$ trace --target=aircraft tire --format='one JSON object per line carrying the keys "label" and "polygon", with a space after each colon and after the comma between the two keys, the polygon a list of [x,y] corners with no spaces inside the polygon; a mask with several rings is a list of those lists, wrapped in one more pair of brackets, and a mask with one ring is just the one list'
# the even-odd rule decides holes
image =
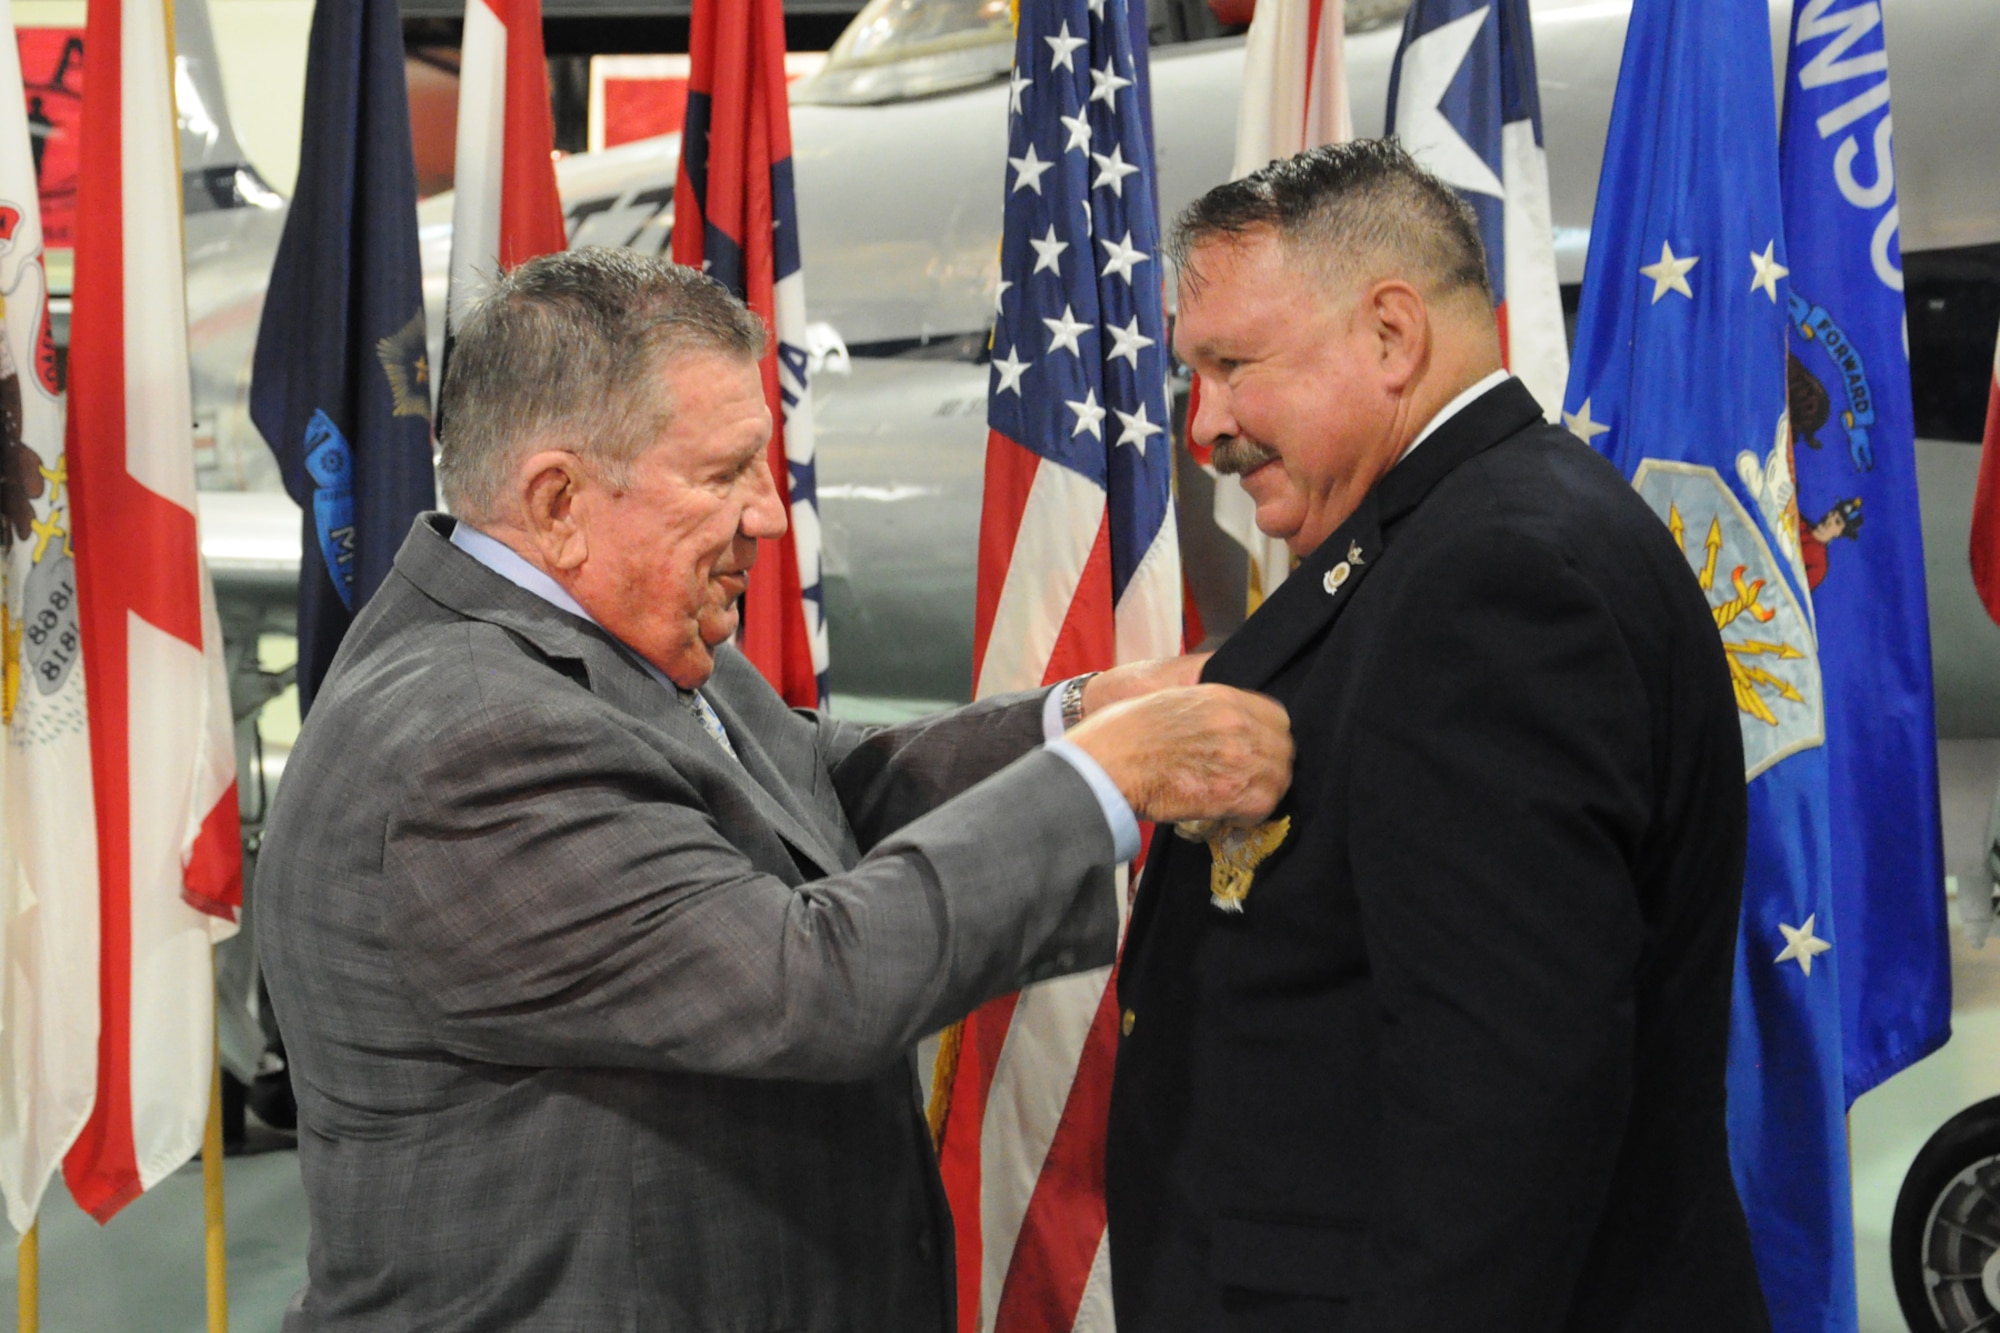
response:
{"label": "aircraft tire", "polygon": [[1890,1242],[1892,1272],[1899,1303],[1911,1333],[1963,1333],[1995,1327],[2000,1304],[2000,1097],[1971,1106],[1943,1125],[1919,1152],[1903,1182],[1893,1215]]}

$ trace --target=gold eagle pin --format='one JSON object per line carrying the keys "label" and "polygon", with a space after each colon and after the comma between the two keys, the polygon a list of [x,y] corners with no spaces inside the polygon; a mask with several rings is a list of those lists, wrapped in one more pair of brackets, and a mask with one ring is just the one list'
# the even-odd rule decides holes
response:
{"label": "gold eagle pin", "polygon": [[1285,817],[1248,828],[1221,825],[1216,820],[1186,821],[1175,826],[1177,835],[1191,841],[1206,841],[1212,856],[1210,884],[1212,905],[1223,911],[1241,915],[1257,869],[1283,842],[1289,832],[1290,818]]}

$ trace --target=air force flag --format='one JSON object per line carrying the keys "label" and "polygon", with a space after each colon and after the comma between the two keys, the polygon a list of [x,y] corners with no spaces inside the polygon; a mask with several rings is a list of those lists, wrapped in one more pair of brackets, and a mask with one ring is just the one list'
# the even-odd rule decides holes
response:
{"label": "air force flag", "polygon": [[1724,641],[1745,743],[1750,825],[1731,1024],[1728,1090],[1731,1157],[1777,1333],[1853,1333],[1855,1300],[1839,1016],[1840,941],[1831,890],[1825,726],[1819,643],[1803,557],[1786,394],[1786,343],[1793,323],[1764,0],[1635,0],[1597,200],[1564,421],[1622,467],[1680,542]]}

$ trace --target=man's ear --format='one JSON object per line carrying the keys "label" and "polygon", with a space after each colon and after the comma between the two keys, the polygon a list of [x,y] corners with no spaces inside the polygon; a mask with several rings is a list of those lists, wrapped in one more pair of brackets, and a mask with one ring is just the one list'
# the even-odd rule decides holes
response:
{"label": "man's ear", "polygon": [[577,503],[587,476],[581,458],[566,450],[545,450],[525,458],[517,473],[518,492],[522,499],[524,525],[545,567],[552,572],[574,570],[588,557],[588,538],[584,507]]}
{"label": "man's ear", "polygon": [[1407,281],[1388,279],[1374,284],[1364,298],[1365,308],[1372,315],[1384,387],[1398,393],[1420,373],[1430,358],[1432,335],[1430,313],[1421,295]]}

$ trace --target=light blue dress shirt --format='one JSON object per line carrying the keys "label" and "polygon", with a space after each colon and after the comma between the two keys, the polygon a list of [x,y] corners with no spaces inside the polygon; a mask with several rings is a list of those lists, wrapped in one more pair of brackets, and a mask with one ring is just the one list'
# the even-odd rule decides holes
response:
{"label": "light blue dress shirt", "polygon": [[[1141,843],[1137,818],[1108,774],[1081,748],[1063,739],[1059,686],[1048,695],[1043,710],[1044,747],[1070,764],[1086,782],[1099,804],[1114,841],[1115,860],[1127,862],[1138,855]],[[493,572],[564,611],[595,625],[596,621],[560,584],[506,545],[458,519],[449,538],[450,543]],[[718,719],[697,691],[683,691],[657,667],[635,652],[631,654],[648,673],[679,698],[693,698],[698,720],[703,721],[723,747],[735,753]]]}

